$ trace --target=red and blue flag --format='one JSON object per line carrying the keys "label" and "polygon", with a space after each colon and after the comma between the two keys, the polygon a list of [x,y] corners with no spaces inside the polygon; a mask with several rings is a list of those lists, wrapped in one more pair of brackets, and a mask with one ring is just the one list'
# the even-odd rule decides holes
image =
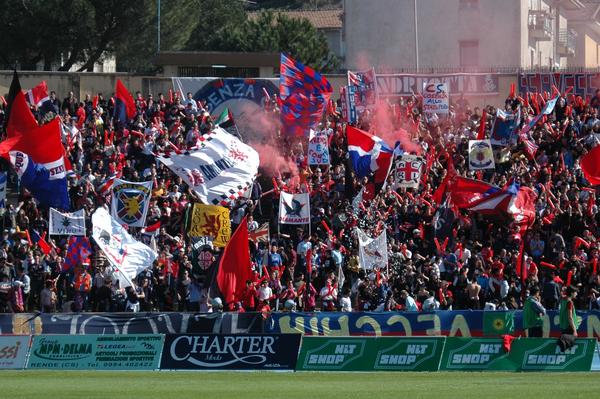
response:
{"label": "red and blue flag", "polygon": [[315,128],[321,119],[332,92],[332,88],[328,80],[313,69],[294,60],[285,54],[281,54],[280,71],[280,97],[281,119],[284,134],[295,136],[307,136],[310,130]]}
{"label": "red and blue flag", "polygon": [[[395,151],[390,148],[382,139],[349,125],[346,130],[348,145],[348,150],[351,163],[357,177],[362,178],[370,176],[374,188],[368,190],[370,194],[368,197],[375,196],[384,186],[392,165]],[[398,145],[396,153],[400,155],[401,151]]]}
{"label": "red and blue flag", "polygon": [[133,97],[122,82],[118,79],[116,83],[115,96],[115,100],[114,117],[115,123],[119,123],[123,125],[129,122],[136,114],[136,106]]}
{"label": "red and blue flag", "polygon": [[63,271],[69,270],[73,270],[77,266],[85,264],[89,264],[92,251],[90,242],[88,238],[84,236],[71,236],[69,240],[68,247],[63,266]]}

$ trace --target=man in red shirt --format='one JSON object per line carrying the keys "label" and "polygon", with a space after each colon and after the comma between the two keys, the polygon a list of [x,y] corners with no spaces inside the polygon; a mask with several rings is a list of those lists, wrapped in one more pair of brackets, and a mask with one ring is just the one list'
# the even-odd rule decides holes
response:
{"label": "man in red shirt", "polygon": [[254,311],[256,304],[257,292],[255,286],[251,280],[246,280],[246,286],[241,296],[241,301],[243,308],[247,311]]}

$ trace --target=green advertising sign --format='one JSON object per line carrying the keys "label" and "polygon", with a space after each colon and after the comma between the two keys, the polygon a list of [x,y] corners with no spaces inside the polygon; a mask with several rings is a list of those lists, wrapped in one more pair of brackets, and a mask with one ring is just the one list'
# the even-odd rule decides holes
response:
{"label": "green advertising sign", "polygon": [[164,335],[44,335],[34,336],[27,365],[27,369],[86,369],[109,370],[152,370],[158,367],[164,339]]}
{"label": "green advertising sign", "polygon": [[596,345],[596,340],[592,339],[577,339],[575,345],[567,351],[562,352],[556,343],[556,339],[531,338],[527,339],[521,339],[514,342],[510,355],[519,366],[519,369],[523,371],[590,371],[594,352]]}
{"label": "green advertising sign", "polygon": [[479,371],[486,370],[519,371],[590,371],[593,356],[595,348],[595,339],[577,339],[575,346],[565,352],[561,352],[556,339],[532,338],[523,338],[514,340],[509,353],[504,352],[501,339],[471,338],[447,338],[444,351],[440,365],[440,370],[475,370]]}
{"label": "green advertising sign", "polygon": [[386,370],[395,371],[437,371],[443,350],[445,337],[418,338],[406,337],[374,337],[348,338],[310,337],[304,336],[297,365],[297,370],[324,370],[365,371]]}
{"label": "green advertising sign", "polygon": [[501,339],[471,338],[457,338],[447,338],[440,366],[440,370],[473,370],[477,371],[488,370],[517,370],[517,364],[513,363],[503,348],[503,343]]}

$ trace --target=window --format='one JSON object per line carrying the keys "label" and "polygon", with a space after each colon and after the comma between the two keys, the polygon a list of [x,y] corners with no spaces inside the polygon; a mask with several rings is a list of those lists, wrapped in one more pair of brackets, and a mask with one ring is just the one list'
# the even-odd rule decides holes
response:
{"label": "window", "polygon": [[479,7],[479,0],[460,0],[459,3],[459,9],[462,10],[478,9]]}
{"label": "window", "polygon": [[203,76],[214,77],[230,77],[253,78],[259,77],[259,68],[252,68],[230,67],[220,68],[196,66],[178,66],[178,77],[199,77]]}
{"label": "window", "polygon": [[479,53],[478,51],[479,45],[478,41],[459,41],[460,52],[459,50],[460,58],[460,66],[477,66],[479,63]]}

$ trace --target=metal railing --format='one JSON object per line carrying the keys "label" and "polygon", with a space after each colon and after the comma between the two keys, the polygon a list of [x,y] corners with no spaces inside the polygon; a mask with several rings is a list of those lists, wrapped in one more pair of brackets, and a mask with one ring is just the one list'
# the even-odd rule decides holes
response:
{"label": "metal railing", "polygon": [[576,41],[577,33],[569,29],[561,29],[559,32],[559,45],[567,52],[574,53],[576,46]]}
{"label": "metal railing", "polygon": [[535,34],[532,36],[538,39],[550,40],[552,35],[553,30],[552,21],[551,15],[546,11],[534,10],[530,10],[528,17],[528,25],[531,32]]}

